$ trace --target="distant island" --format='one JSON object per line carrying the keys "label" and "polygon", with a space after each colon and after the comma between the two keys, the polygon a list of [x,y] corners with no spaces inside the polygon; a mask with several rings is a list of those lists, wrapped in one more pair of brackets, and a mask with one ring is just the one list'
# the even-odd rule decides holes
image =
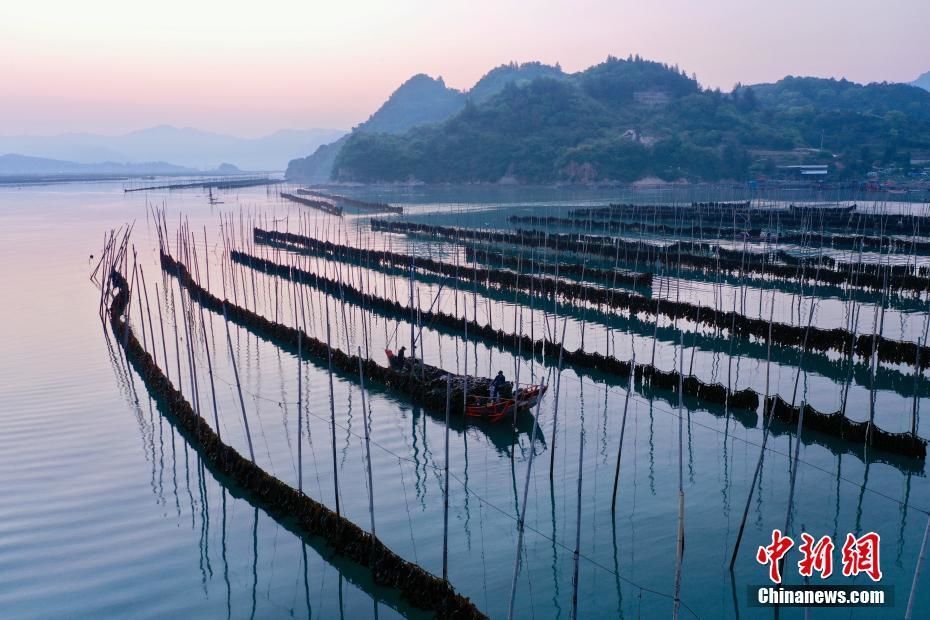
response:
{"label": "distant island", "polygon": [[741,180],[795,175],[807,178],[864,179],[876,170],[894,170],[906,175],[930,159],[930,92],[911,85],[891,83],[859,84],[845,80],[789,76],[773,84],[737,85],[730,93],[700,87],[696,77],[672,66],[632,56],[626,59],[612,58],[578,73],[564,73],[560,67],[534,63],[504,65],[491,71],[466,93],[448,88],[442,80],[419,74],[401,86],[379,110],[345,137],[289,164],[286,177],[294,182],[557,183],[632,182],[649,178],[657,182]]}

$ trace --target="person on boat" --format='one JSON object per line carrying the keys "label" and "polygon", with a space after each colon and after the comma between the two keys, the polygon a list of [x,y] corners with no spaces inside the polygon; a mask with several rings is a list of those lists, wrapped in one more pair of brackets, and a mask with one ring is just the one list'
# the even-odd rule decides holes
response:
{"label": "person on boat", "polygon": [[396,369],[400,369],[404,368],[406,347],[402,346],[397,353],[391,360],[392,366]]}
{"label": "person on boat", "polygon": [[506,379],[502,371],[499,371],[491,382],[490,387],[490,395],[491,399],[495,401],[497,400],[501,389],[506,383]]}

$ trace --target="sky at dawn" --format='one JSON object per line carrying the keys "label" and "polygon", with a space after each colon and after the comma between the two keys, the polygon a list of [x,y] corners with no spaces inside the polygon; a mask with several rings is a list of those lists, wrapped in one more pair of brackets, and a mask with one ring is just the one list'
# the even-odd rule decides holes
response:
{"label": "sky at dawn", "polygon": [[444,78],[451,87],[467,89],[493,66],[512,61],[559,62],[566,71],[578,71],[611,55],[625,57],[631,53],[674,64],[696,74],[702,85],[729,90],[735,82],[752,83],[776,80],[788,74],[847,78],[859,82],[912,80],[930,68],[927,40],[930,5],[926,0],[887,0],[880,3],[851,0],[699,0],[531,2],[497,1],[295,2],[222,2],[164,0],[155,3],[97,0],[79,2],[4,0],[0,5],[0,134],[50,134],[72,131],[121,133],[162,123],[255,137],[281,128],[350,127],[366,119],[399,84],[419,71]]}

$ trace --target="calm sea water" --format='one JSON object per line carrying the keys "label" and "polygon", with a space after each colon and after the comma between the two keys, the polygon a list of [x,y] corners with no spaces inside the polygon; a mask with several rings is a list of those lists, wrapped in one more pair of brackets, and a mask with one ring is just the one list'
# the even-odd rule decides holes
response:
{"label": "calm sea water", "polygon": [[[185,356],[181,295],[174,280],[160,273],[154,227],[147,216],[147,205],[165,206],[171,231],[186,217],[214,293],[233,286],[224,270],[220,215],[233,218],[237,246],[253,218],[278,229],[306,230],[344,243],[456,258],[457,250],[446,243],[371,232],[358,215],[338,220],[284,203],[264,187],[218,194],[223,203],[211,206],[203,191],[125,193],[118,182],[0,188],[0,258],[4,267],[0,311],[0,608],[4,617],[398,617],[418,614],[316,540],[303,540],[216,479],[148,397],[97,316],[98,290],[89,278],[108,230],[135,221],[133,240],[155,317],[133,315],[138,330],[144,321],[160,364],[212,421],[212,398],[206,378],[206,350],[213,356],[218,418],[224,441],[248,452],[223,319],[192,305],[194,336],[199,387],[195,397],[186,358],[179,365],[173,322],[177,316]],[[627,383],[564,369],[559,380],[550,362],[518,360],[512,352],[469,342],[425,325],[422,338],[425,361],[455,371],[550,381],[552,388],[539,409],[536,445],[526,424],[516,434],[503,425],[453,425],[450,446],[450,581],[491,617],[506,617],[517,544],[516,522],[532,449],[536,454],[529,480],[526,538],[516,602],[518,617],[569,617],[579,476],[582,472],[579,616],[662,617],[672,613],[678,509],[678,414],[674,399],[631,394],[616,515],[609,509]],[[773,612],[748,606],[747,586],[765,584],[766,570],[754,561],[755,551],[786,518],[790,434],[776,427],[752,504],[741,554],[731,575],[729,559],[761,443],[761,415],[694,406],[683,413],[686,547],[681,591],[682,617],[767,617]],[[867,462],[824,437],[804,432],[792,530],[844,538],[847,532],[880,532],[884,583],[895,587],[895,607],[879,610],[813,610],[814,617],[901,617],[930,507],[930,490],[924,469],[885,458]],[[298,482],[297,444],[302,441],[304,491],[333,508],[335,504],[327,368],[229,326],[258,463],[295,487]],[[385,545],[436,574],[441,571],[444,420],[376,388],[365,397],[371,415],[376,529]],[[645,360],[652,355],[654,326],[636,318],[530,299],[480,287],[457,291],[447,280],[423,277],[418,286],[420,303],[540,336],[564,325],[567,346]],[[316,290],[292,285],[239,268],[235,275],[239,302],[324,340],[328,316],[334,345],[348,351],[367,346],[371,355],[409,341],[411,324],[366,314]],[[452,224],[505,226],[513,213],[564,214],[564,206],[629,199],[609,192],[443,190],[358,193],[405,204],[414,219]],[[660,323],[655,364],[668,370],[683,363],[702,379],[765,390],[765,345],[731,344],[687,326],[683,353],[671,324]],[[369,523],[362,403],[357,376],[337,375],[334,380],[338,479],[343,513],[367,530]],[[292,262],[406,302],[408,281],[403,274],[258,249],[252,251],[280,262]],[[914,378],[908,367],[887,367],[879,375],[876,422],[890,431],[909,430]],[[830,355],[806,359],[799,394],[819,410],[838,410],[845,372]],[[891,299],[884,335],[914,339],[922,328],[925,308],[921,301]],[[746,314],[768,316],[773,291],[724,284],[716,292],[728,308],[735,296]],[[770,389],[790,397],[796,377],[797,353],[774,351]],[[714,282],[673,278],[653,293],[713,300]],[[843,325],[845,306],[840,296],[824,290],[815,315],[817,325]],[[868,418],[867,371],[855,369],[848,415]],[[797,320],[794,291],[778,289],[774,298],[776,320]],[[930,577],[919,582],[918,610],[930,610]],[[865,298],[859,320],[863,330],[871,324],[876,300]],[[930,386],[919,380],[920,406],[926,410]],[[789,557],[786,582],[800,582]],[[826,583],[869,583],[835,576]],[[781,610],[784,617],[802,617],[802,610]]]}

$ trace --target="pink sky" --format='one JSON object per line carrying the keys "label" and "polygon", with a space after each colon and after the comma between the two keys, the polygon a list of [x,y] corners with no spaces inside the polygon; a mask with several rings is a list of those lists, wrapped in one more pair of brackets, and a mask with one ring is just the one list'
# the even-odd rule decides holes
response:
{"label": "pink sky", "polygon": [[350,127],[364,120],[402,81],[419,72],[442,76],[451,87],[468,88],[492,67],[510,61],[560,62],[566,71],[578,71],[611,55],[624,57],[631,53],[675,64],[697,74],[701,84],[729,90],[735,82],[773,81],[788,74],[844,77],[856,81],[910,81],[930,68],[930,43],[925,32],[930,20],[930,3],[925,0],[886,0],[880,3],[851,0],[697,0],[534,2],[509,1],[286,2],[279,0],[259,2],[164,0],[143,11],[125,0],[11,0],[0,3],[0,134],[82,131],[117,133],[164,123],[246,135],[259,135],[281,128]]}

